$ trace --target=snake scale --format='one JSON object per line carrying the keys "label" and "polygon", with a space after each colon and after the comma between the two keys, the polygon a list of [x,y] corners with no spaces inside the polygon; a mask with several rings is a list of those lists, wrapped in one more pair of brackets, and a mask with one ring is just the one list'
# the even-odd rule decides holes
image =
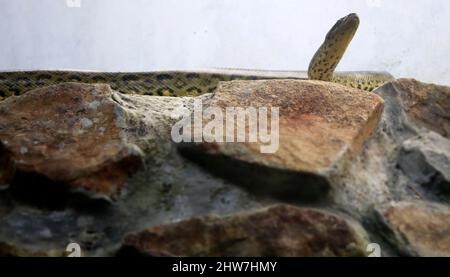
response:
{"label": "snake scale", "polygon": [[[74,71],[20,71],[0,72],[0,101],[14,95],[21,95],[27,91],[41,87],[63,82],[108,83],[112,89],[125,93],[166,96],[194,96],[214,91],[220,81],[270,79],[307,79],[303,72],[263,71],[247,70],[234,71],[225,69],[223,70],[199,71],[188,72],[184,71],[126,72],[96,72]],[[347,47],[352,39],[359,25],[359,17],[355,14],[351,14],[337,21],[337,22],[328,33],[325,40],[312,59],[307,74],[309,79],[337,82],[349,86],[371,91],[393,78],[390,74],[381,72],[334,72]]]}

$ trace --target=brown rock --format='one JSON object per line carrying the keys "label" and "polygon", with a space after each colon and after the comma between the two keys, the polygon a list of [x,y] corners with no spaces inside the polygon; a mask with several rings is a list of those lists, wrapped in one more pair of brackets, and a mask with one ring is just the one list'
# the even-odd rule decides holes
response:
{"label": "brown rock", "polygon": [[413,79],[399,79],[386,84],[382,89],[376,91],[385,99],[390,98],[391,105],[395,107],[401,107],[411,122],[434,131],[449,139],[450,137],[450,87],[423,83]]}
{"label": "brown rock", "polygon": [[38,247],[29,246],[28,248],[22,247],[17,246],[6,242],[0,242],[0,257],[65,257],[69,254],[62,249],[57,249],[43,250]]}
{"label": "brown rock", "polygon": [[278,205],[254,212],[235,215],[223,218],[211,217],[202,217],[189,219],[181,222],[153,227],[138,233],[128,235],[125,240],[123,250],[133,250],[153,256],[364,256],[367,243],[366,233],[358,224],[329,213],[313,209],[299,208],[287,205]]}
{"label": "brown rock", "polygon": [[397,247],[401,254],[424,256],[450,256],[450,210],[447,206],[420,202],[399,202],[391,205],[379,213],[383,224],[389,228],[392,232],[388,239]]}
{"label": "brown rock", "polygon": [[[313,198],[324,196],[329,189],[329,177],[338,171],[346,162],[357,154],[377,126],[383,109],[383,100],[375,94],[327,82],[296,80],[263,80],[261,81],[234,81],[221,83],[209,103],[204,104],[204,108],[217,106],[225,116],[226,107],[258,108],[263,107],[279,107],[279,149],[274,153],[261,153],[262,141],[250,142],[247,135],[245,143],[222,143],[218,142],[184,143],[180,149],[185,155],[210,168],[215,172],[247,186],[258,192],[266,192],[271,195]],[[246,122],[247,131],[254,126]],[[209,119],[204,119],[204,127]],[[226,119],[224,115],[224,126],[226,126]],[[246,178],[237,177],[245,174]]]}
{"label": "brown rock", "polygon": [[[128,176],[136,171],[141,163],[142,153],[136,145],[127,142],[121,131],[122,109],[112,98],[112,92],[109,86],[100,84],[93,85],[70,83],[64,83],[31,91],[23,96],[8,98],[0,104],[0,129],[1,155],[3,164],[8,163],[4,168],[13,167],[17,173],[34,174],[43,176],[53,182],[68,184],[74,189],[82,189],[89,192],[109,197],[117,193],[124,184]],[[0,177],[4,183],[11,178],[11,174],[3,173]]]}

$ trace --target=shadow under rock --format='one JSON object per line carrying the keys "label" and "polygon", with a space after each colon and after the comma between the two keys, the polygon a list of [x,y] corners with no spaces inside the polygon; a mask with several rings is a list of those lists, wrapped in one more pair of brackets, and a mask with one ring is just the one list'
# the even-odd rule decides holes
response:
{"label": "shadow under rock", "polygon": [[296,202],[300,201],[310,203],[326,200],[329,196],[330,189],[330,185],[328,181],[325,177],[305,172],[301,172],[271,168],[236,160],[223,155],[214,155],[202,153],[188,146],[184,146],[180,145],[179,150],[181,155],[207,169],[212,173],[217,176],[239,185],[254,195],[275,198],[282,201],[291,202]]}
{"label": "shadow under rock", "polygon": [[107,209],[110,204],[107,200],[101,199],[92,199],[82,193],[72,191],[69,185],[62,183],[53,182],[45,176],[34,173],[16,172],[15,176],[9,188],[8,188],[11,198],[20,203],[29,205],[40,209],[57,210],[63,210],[69,207],[73,208],[79,211],[101,211]]}

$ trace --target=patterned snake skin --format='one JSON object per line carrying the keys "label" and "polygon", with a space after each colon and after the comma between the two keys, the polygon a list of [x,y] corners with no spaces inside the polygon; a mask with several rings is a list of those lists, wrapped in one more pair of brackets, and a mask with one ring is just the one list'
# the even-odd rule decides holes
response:
{"label": "patterned snake skin", "polygon": [[308,79],[330,81],[370,91],[392,79],[391,75],[387,73],[371,72],[345,72],[335,73],[334,71],[354,35],[359,24],[359,19],[356,14],[350,14],[337,22],[327,35],[324,42],[311,61],[307,75],[303,72],[289,72],[241,70],[220,70],[185,72],[181,71],[120,73],[106,72],[60,71],[28,71],[0,72],[0,101],[14,95],[21,95],[27,91],[41,87],[64,82],[103,83],[108,83],[113,89],[123,93],[166,96],[194,96],[215,91],[219,81],[269,79]]}

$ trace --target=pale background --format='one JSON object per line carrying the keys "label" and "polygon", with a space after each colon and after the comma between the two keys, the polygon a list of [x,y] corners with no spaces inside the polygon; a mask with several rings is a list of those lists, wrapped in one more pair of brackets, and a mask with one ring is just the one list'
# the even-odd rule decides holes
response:
{"label": "pale background", "polygon": [[424,81],[450,85],[450,1],[444,0],[120,0],[0,0],[0,70],[65,69],[79,69],[113,71],[145,71],[159,69],[188,69],[218,67],[247,68],[279,70],[306,70],[312,56],[323,40],[326,33],[337,19],[351,12],[359,13],[361,20],[360,28],[340,65],[338,70],[386,70],[398,77],[414,77]]}

